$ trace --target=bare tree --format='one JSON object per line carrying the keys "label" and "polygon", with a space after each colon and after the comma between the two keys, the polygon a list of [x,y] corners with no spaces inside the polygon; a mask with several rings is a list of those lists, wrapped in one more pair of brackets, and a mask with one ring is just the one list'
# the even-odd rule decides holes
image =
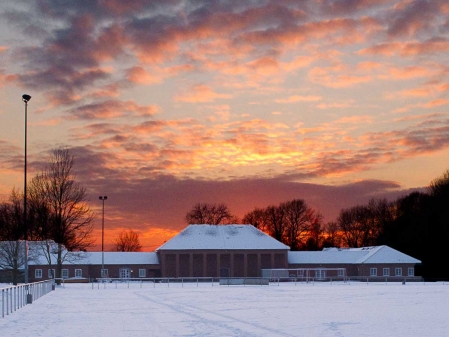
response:
{"label": "bare tree", "polygon": [[266,231],[266,223],[265,210],[260,208],[255,208],[254,210],[248,213],[243,217],[242,222],[244,224],[249,224],[263,231]]}
{"label": "bare tree", "polygon": [[196,203],[193,207],[186,215],[186,222],[189,224],[209,224],[213,225],[238,223],[238,219],[236,216],[232,215],[227,205],[222,203],[218,204]]}
{"label": "bare tree", "polygon": [[327,223],[324,228],[323,231],[324,238],[322,246],[325,247],[340,247],[341,245],[341,236],[337,222],[332,221],[332,222]]}
{"label": "bare tree", "polygon": [[392,203],[388,203],[385,199],[371,199],[367,205],[359,205],[341,211],[338,220],[338,224],[343,236],[342,243],[349,247],[359,247],[375,245],[379,236],[382,232],[383,228],[393,219],[393,207]]}
{"label": "bare tree", "polygon": [[0,241],[0,268],[10,272],[11,274],[12,284],[17,285],[19,281],[20,268],[22,268],[25,262],[25,242],[22,240],[18,241]]}
{"label": "bare tree", "polygon": [[14,188],[10,195],[9,202],[0,203],[0,267],[6,270],[10,271],[13,284],[17,284],[19,280],[20,270],[23,266],[25,262],[25,244],[23,240],[24,236],[22,195],[20,195]]}
{"label": "bare tree", "polygon": [[[77,250],[84,251],[94,243],[91,237],[92,229],[93,214],[90,208],[86,203],[86,190],[75,182],[75,176],[73,172],[74,161],[74,157],[70,154],[68,149],[55,149],[52,153],[48,165],[42,172],[35,177],[31,186],[33,190],[29,192],[40,198],[49,211],[49,215],[46,239],[51,238],[58,244],[57,253],[57,277],[61,277],[62,263],[66,260],[70,258],[70,252]],[[80,257],[79,253],[73,256]]]}
{"label": "bare tree", "polygon": [[285,210],[279,207],[275,206],[268,206],[265,210],[265,219],[266,229],[269,235],[279,241],[284,242],[285,232],[286,234]]}
{"label": "bare tree", "polygon": [[253,225],[279,241],[291,247],[292,251],[306,248],[306,242],[311,238],[310,245],[320,245],[322,238],[322,232],[321,228],[322,216],[306,204],[304,200],[300,199],[295,199],[290,201],[284,202],[277,206],[269,206],[263,209],[257,208],[245,215],[243,219],[244,223],[248,223]]}
{"label": "bare tree", "polygon": [[434,197],[441,197],[445,196],[447,199],[449,196],[449,169],[448,169],[439,177],[431,181],[430,185],[428,188],[429,194]]}
{"label": "bare tree", "polygon": [[313,238],[315,243],[318,244],[318,237],[320,233],[320,224],[321,216],[317,214],[309,207],[307,205],[303,199],[295,199],[294,200],[282,203],[279,207],[282,208],[285,218],[285,236],[284,243],[290,246],[291,250],[299,250],[301,246],[305,246],[308,236],[312,236],[311,233],[313,233]]}
{"label": "bare tree", "polygon": [[114,251],[127,252],[136,252],[141,251],[142,246],[141,245],[139,241],[139,237],[137,233],[135,231],[131,230],[123,230],[118,236],[115,240],[114,245]]}

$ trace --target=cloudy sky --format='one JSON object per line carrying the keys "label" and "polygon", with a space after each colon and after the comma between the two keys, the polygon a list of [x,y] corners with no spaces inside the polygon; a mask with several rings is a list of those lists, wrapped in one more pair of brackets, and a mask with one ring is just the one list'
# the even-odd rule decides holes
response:
{"label": "cloudy sky", "polygon": [[98,195],[107,195],[105,227],[107,244],[121,228],[133,228],[139,232],[145,250],[152,250],[185,226],[184,215],[196,202],[224,202],[240,217],[252,209],[301,197],[324,215],[326,221],[334,220],[341,208],[364,203],[371,197],[395,198],[414,189],[422,188],[449,168],[449,3],[445,0],[328,0],[304,1],[132,0],[48,0],[32,1],[16,0],[0,2],[0,195],[4,201],[13,187],[23,188],[24,93],[32,95],[28,111],[28,149],[29,177],[37,172],[53,147],[69,147],[76,160],[77,179],[86,187],[92,207],[97,215],[96,236],[101,228],[101,206]]}

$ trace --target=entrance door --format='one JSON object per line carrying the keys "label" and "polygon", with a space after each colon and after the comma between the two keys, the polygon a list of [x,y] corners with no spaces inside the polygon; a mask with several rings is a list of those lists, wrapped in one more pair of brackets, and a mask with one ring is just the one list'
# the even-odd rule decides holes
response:
{"label": "entrance door", "polygon": [[326,277],[326,270],[316,270],[315,272],[315,276],[317,280],[324,280]]}
{"label": "entrance door", "polygon": [[128,268],[121,268],[119,272],[120,272],[120,278],[130,278],[131,272],[132,271]]}

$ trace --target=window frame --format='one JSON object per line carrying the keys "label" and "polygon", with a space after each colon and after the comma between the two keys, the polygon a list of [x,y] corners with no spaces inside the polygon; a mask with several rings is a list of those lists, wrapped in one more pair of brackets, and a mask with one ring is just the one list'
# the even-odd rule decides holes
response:
{"label": "window frame", "polygon": [[390,268],[383,268],[383,276],[390,276]]}
{"label": "window frame", "polygon": [[69,270],[67,269],[62,269],[61,272],[61,277],[64,279],[68,279],[69,277]]}
{"label": "window frame", "polygon": [[49,268],[47,272],[48,274],[48,278],[51,279],[55,278],[56,276],[56,274],[55,269],[51,268]]}
{"label": "window frame", "polygon": [[108,274],[109,276],[108,272],[108,268],[103,268],[105,269],[101,269],[101,276],[102,278],[107,277],[109,277]]}
{"label": "window frame", "polygon": [[35,278],[37,279],[39,278],[40,280],[43,276],[42,269],[35,269]]}
{"label": "window frame", "polygon": [[326,277],[326,270],[322,269],[319,269],[315,270],[315,278],[319,280],[325,279]]}
{"label": "window frame", "polygon": [[371,267],[370,270],[370,277],[376,277],[377,275],[377,268],[375,267]]}
{"label": "window frame", "polygon": [[402,276],[402,267],[395,267],[395,276]]}
{"label": "window frame", "polygon": [[410,276],[415,276],[414,270],[416,269],[413,267],[408,267],[407,271],[407,275]]}
{"label": "window frame", "polygon": [[139,269],[139,277],[143,277],[142,278],[146,277],[146,269]]}
{"label": "window frame", "polygon": [[[75,278],[82,278],[82,269],[75,269]],[[76,274],[80,273],[79,274],[79,275]]]}

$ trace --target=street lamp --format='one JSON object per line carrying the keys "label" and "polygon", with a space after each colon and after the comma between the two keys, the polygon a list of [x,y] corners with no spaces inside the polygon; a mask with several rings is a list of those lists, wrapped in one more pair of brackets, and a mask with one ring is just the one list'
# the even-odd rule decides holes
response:
{"label": "street lamp", "polygon": [[25,104],[25,117],[24,126],[25,124],[24,133],[24,211],[23,216],[24,226],[25,260],[24,266],[25,272],[25,280],[24,280],[27,285],[28,281],[28,237],[27,214],[27,107],[28,103],[31,98],[31,96],[27,94],[22,95],[22,99]]}
{"label": "street lamp", "polygon": [[102,278],[105,276],[104,273],[104,203],[106,199],[107,201],[107,196],[99,196],[99,199],[102,200],[102,263],[101,276]]}

